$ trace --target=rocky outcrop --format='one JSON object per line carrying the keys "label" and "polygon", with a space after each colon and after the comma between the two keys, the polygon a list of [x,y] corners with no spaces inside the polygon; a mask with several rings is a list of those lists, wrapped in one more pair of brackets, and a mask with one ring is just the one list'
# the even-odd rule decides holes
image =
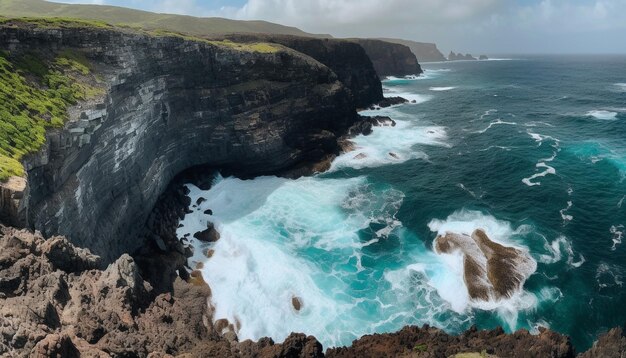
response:
{"label": "rocky outcrop", "polygon": [[243,174],[264,174],[319,161],[340,150],[336,140],[358,119],[350,92],[331,69],[310,57],[280,45],[262,45],[258,52],[254,47],[177,37],[158,37],[134,31],[103,28],[40,28],[27,24],[5,24],[0,29],[0,40],[13,55],[28,52],[53,53],[71,48],[87,57],[109,90],[100,100],[82,103],[71,109],[69,121],[64,128],[48,131],[46,148],[23,161],[29,178],[18,207],[17,220],[48,235],[63,234],[80,247],[87,247],[109,264],[125,252],[133,252],[143,244],[136,239],[158,197],[177,173],[198,165],[206,165]]}
{"label": "rocky outcrop", "polygon": [[233,34],[216,37],[216,39],[227,39],[237,42],[256,42],[261,41],[280,44],[307,55],[324,64],[337,74],[339,80],[352,92],[357,108],[365,108],[384,99],[381,83],[370,59],[362,47],[349,41],[333,39],[317,39],[301,37],[279,35],[249,34]]}
{"label": "rocky outcrop", "polygon": [[409,47],[399,44],[373,39],[350,39],[362,46],[372,62],[380,78],[387,76],[397,76],[418,75],[423,72],[415,56]]}
{"label": "rocky outcrop", "polygon": [[536,270],[537,264],[528,253],[516,248],[504,246],[491,240],[483,230],[477,228],[471,235],[452,233],[438,236],[434,242],[435,251],[439,254],[448,254],[459,251],[463,255],[464,279],[469,295],[472,299],[486,301],[507,298],[520,290],[528,277]]}
{"label": "rocky outcrop", "polygon": [[387,38],[380,38],[380,40],[393,43],[401,44],[409,47],[420,63],[427,62],[435,62],[446,61],[445,56],[441,53],[436,44],[432,43],[425,43],[401,39]]}
{"label": "rocky outcrop", "polygon": [[527,330],[520,330],[512,334],[507,334],[500,328],[493,330],[478,330],[474,327],[458,336],[450,335],[439,329],[426,325],[421,328],[413,326],[406,327],[396,333],[367,335],[353,342],[352,346],[330,349],[326,353],[327,357],[439,357],[453,357],[458,354],[465,353],[475,353],[477,358],[488,355],[499,357],[544,357],[565,358],[574,357],[574,351],[568,338],[557,333],[547,330],[541,330],[540,335],[531,335]]}
{"label": "rocky outcrop", "polygon": [[464,55],[460,53],[458,53],[458,54],[451,51],[449,55],[448,56],[448,60],[451,61],[461,61],[459,60],[473,61],[478,60],[470,54],[466,54]]}

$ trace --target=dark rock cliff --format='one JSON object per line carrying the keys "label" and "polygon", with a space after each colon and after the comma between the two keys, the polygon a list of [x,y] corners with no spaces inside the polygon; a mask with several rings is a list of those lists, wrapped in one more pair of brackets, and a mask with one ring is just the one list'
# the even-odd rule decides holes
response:
{"label": "dark rock cliff", "polygon": [[478,60],[470,54],[469,53],[464,55],[462,53],[458,53],[458,54],[451,51],[448,56],[448,60],[450,61],[454,61],[467,60],[471,61]]}
{"label": "dark rock cliff", "polygon": [[445,56],[441,53],[436,44],[432,43],[425,43],[407,40],[400,39],[386,38],[381,38],[379,39],[388,42],[401,44],[409,47],[416,57],[419,62],[435,62],[446,61]]}
{"label": "dark rock cliff", "polygon": [[362,46],[367,54],[370,58],[379,77],[390,76],[396,76],[417,75],[423,72],[419,64],[415,55],[411,52],[410,48],[404,45],[373,39],[352,39],[350,40]]}
{"label": "dark rock cliff", "polygon": [[132,252],[142,244],[136,239],[158,197],[176,174],[188,168],[202,164],[248,174],[270,173],[305,163],[318,161],[330,153],[338,152],[337,138],[356,120],[355,105],[350,93],[329,68],[309,57],[279,45],[258,52],[225,44],[171,37],[156,37],[135,32],[104,29],[36,28],[4,26],[0,28],[0,41],[4,50],[13,53],[34,51],[55,52],[70,47],[82,52],[93,64],[109,88],[102,100],[79,104],[70,111],[70,120],[64,128],[48,132],[46,147],[23,162],[28,174],[27,185],[19,202],[16,220],[47,235],[62,234],[79,246],[89,248],[109,263],[125,252]]}
{"label": "dark rock cliff", "polygon": [[372,62],[363,48],[359,45],[349,41],[333,39],[317,39],[282,35],[242,34],[233,34],[220,37],[239,42],[248,42],[263,41],[281,44],[311,57],[327,66],[336,73],[340,81],[352,92],[357,107],[364,108],[383,99],[382,86]]}

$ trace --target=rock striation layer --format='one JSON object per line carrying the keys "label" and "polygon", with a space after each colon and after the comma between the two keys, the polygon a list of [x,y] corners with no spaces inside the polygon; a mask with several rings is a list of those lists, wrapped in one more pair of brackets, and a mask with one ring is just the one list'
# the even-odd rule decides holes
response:
{"label": "rock striation layer", "polygon": [[12,54],[34,52],[55,52],[70,48],[85,55],[106,83],[108,93],[99,100],[80,104],[70,111],[70,119],[64,128],[47,132],[47,147],[24,161],[28,180],[17,204],[14,195],[3,195],[3,202],[13,202],[12,223],[18,222],[48,235],[65,234],[72,242],[101,256],[105,263],[113,261],[123,253],[135,251],[143,243],[136,239],[158,197],[176,174],[190,167],[205,165],[251,174],[269,173],[308,163],[314,163],[339,150],[337,140],[358,118],[350,91],[330,68],[310,57],[280,45],[262,45],[260,51],[227,43],[168,36],[158,37],[134,31],[96,28],[40,28],[28,25],[0,27],[0,40]]}

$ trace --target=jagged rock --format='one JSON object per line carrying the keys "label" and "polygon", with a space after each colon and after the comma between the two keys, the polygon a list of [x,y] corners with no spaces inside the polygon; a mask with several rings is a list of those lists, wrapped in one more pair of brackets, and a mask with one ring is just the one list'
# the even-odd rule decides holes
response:
{"label": "jagged rock", "polygon": [[216,242],[220,237],[219,233],[215,228],[213,224],[209,222],[206,229],[200,232],[196,232],[193,236],[197,239],[201,241],[208,242]]}
{"label": "jagged rock", "polygon": [[474,327],[458,336],[449,335],[439,329],[426,325],[421,328],[414,326],[408,326],[396,333],[367,335],[353,342],[352,346],[332,348],[326,351],[326,357],[332,358],[339,357],[450,357],[459,353],[476,352],[483,352],[500,357],[541,357],[570,358],[574,356],[574,351],[568,338],[547,330],[542,330],[539,335],[531,335],[527,330],[520,330],[512,334],[505,334],[501,328],[493,330],[478,330]]}
{"label": "jagged rock", "polygon": [[606,334],[602,335],[598,339],[589,350],[579,355],[579,358],[590,358],[613,357],[619,357],[621,358],[626,357],[626,339],[623,328],[618,327],[610,330]]}
{"label": "jagged rock", "polygon": [[377,106],[381,108],[386,108],[395,105],[403,104],[409,102],[407,99],[400,97],[386,97],[385,99],[379,102],[378,102]]}
{"label": "jagged rock", "polygon": [[30,355],[31,357],[44,358],[50,357],[55,358],[77,358],[81,356],[79,351],[71,340],[68,335],[50,334],[37,343]]}
{"label": "jagged rock", "polygon": [[464,280],[466,284],[469,296],[473,299],[484,300],[507,298],[520,289],[526,280],[536,269],[536,263],[528,253],[512,247],[507,247],[491,241],[483,230],[477,229],[470,236],[463,234],[447,233],[436,238],[434,244],[436,252],[444,254],[459,251],[464,255]]}
{"label": "jagged rock", "polygon": [[78,272],[98,268],[101,263],[100,256],[92,255],[88,250],[77,248],[70,244],[65,237],[59,237],[57,236],[46,240],[41,247],[42,252],[54,267],[69,273]]}

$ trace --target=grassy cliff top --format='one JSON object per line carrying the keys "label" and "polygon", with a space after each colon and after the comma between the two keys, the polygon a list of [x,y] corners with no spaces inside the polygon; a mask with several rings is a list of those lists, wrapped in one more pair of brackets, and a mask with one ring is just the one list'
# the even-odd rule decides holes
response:
{"label": "grassy cliff top", "polygon": [[68,107],[80,101],[104,94],[103,86],[92,72],[90,62],[78,51],[66,50],[55,54],[43,54],[34,52],[16,55],[0,50],[0,124],[0,181],[4,182],[12,176],[24,176],[24,169],[20,161],[25,155],[36,152],[45,144],[45,129],[62,126],[66,120]]}
{"label": "grassy cliff top", "polygon": [[181,15],[161,14],[113,6],[93,5],[63,4],[38,0],[0,0],[0,14],[9,17],[65,17],[101,21],[115,25],[125,25],[150,30],[160,29],[200,36],[229,33],[262,33],[283,34],[310,37],[331,37],[328,35],[316,35],[307,33],[296,28],[263,21],[244,21],[213,17],[214,18],[203,18]]}

